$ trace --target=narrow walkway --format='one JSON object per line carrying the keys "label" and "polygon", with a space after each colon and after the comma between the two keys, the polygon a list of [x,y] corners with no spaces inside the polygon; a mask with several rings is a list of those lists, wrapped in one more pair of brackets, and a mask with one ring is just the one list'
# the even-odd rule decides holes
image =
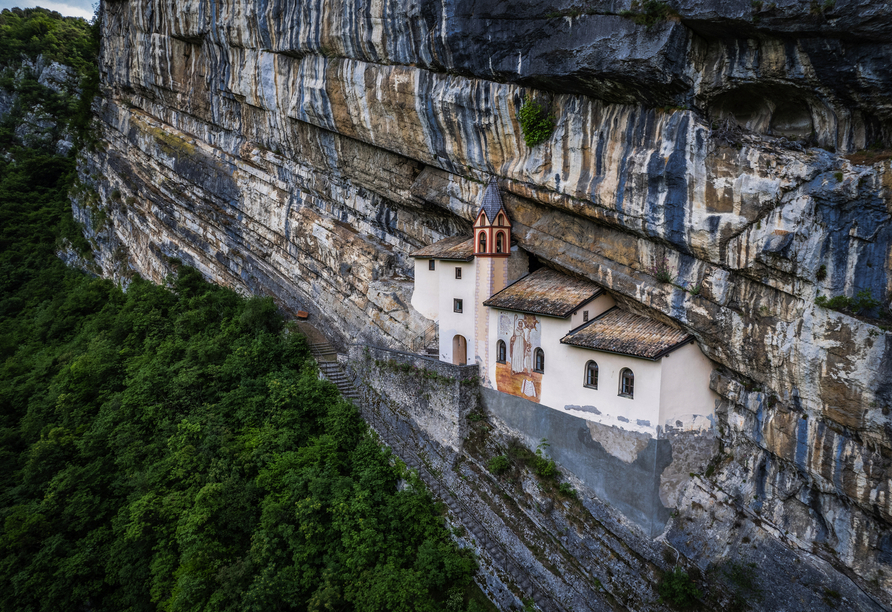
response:
{"label": "narrow walkway", "polygon": [[337,352],[321,332],[309,323],[301,321],[297,323],[298,328],[307,338],[310,351],[316,361],[323,375],[338,388],[342,395],[348,399],[361,409],[359,394],[352,382],[346,375],[337,360]]}
{"label": "narrow walkway", "polygon": [[364,409],[361,398],[352,379],[347,376],[337,360],[337,353],[324,334],[307,322],[299,321],[298,328],[306,335],[311,353],[316,360],[322,374],[338,388],[342,395],[351,401],[360,411],[364,419],[387,445],[391,447],[409,467],[415,470],[434,496],[444,503],[454,515],[474,536],[480,548],[488,553],[495,565],[510,574],[520,588],[532,597],[541,610],[548,612],[563,612],[564,608],[551,599],[542,595],[545,591],[531,572],[509,556],[505,547],[458,499],[455,494],[446,487],[431,473],[426,465],[391,431],[384,427],[374,425],[372,421],[374,417]]}

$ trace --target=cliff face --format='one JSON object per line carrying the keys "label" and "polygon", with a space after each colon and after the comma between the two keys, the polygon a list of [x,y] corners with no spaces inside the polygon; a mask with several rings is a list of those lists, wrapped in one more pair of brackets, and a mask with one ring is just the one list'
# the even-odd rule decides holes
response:
{"label": "cliff face", "polygon": [[[75,198],[75,212],[85,224],[104,274],[124,280],[135,271],[158,282],[167,274],[169,257],[179,257],[221,284],[275,296],[286,310],[308,310],[347,340],[407,344],[431,323],[411,308],[411,249],[468,229],[484,179],[498,176],[520,246],[552,265],[597,281],[626,306],[686,327],[716,365],[712,387],[723,397],[717,428],[725,447],[709,478],[688,486],[678,510],[695,518],[704,503],[731,505],[759,519],[787,543],[821,555],[887,602],[892,591],[892,419],[892,335],[881,327],[892,296],[892,170],[889,160],[858,165],[841,154],[892,143],[892,10],[883,0],[757,3],[680,0],[645,26],[617,13],[634,8],[625,2],[491,2],[464,0],[161,2],[130,0],[103,3],[102,95],[96,105],[101,144],[81,160],[83,188]],[[550,140],[531,149],[524,144],[517,113],[527,94],[548,104],[557,122]],[[858,318],[816,305],[817,296],[855,296],[861,291],[881,303]],[[675,282],[659,282],[656,267],[667,267]],[[853,161],[882,159],[882,155],[858,154]]]}

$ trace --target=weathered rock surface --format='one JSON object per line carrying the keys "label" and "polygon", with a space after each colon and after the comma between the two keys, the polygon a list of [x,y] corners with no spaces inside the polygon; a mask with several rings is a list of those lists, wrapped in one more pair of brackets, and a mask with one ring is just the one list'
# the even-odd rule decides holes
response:
{"label": "weathered rock surface", "polygon": [[20,62],[6,67],[3,71],[2,77],[9,79],[6,86],[0,86],[0,120],[12,112],[17,112],[17,121],[13,132],[18,145],[30,148],[46,148],[62,156],[67,155],[73,146],[70,136],[59,123],[54,115],[39,105],[28,108],[22,108],[18,92],[23,80],[28,77],[51,92],[64,98],[80,95],[78,75],[74,69],[54,61],[48,61],[41,55],[34,59],[22,58]]}
{"label": "weathered rock surface", "polygon": [[[786,545],[819,554],[881,601],[892,603],[892,419],[892,335],[878,325],[892,298],[892,164],[857,165],[839,153],[892,142],[892,18],[888,2],[841,0],[834,4],[679,1],[669,19],[647,28],[617,14],[631,6],[620,0],[585,5],[455,0],[358,2],[130,2],[103,4],[102,95],[95,105],[103,146],[83,157],[76,211],[97,246],[96,259],[104,274],[124,280],[134,272],[161,281],[173,256],[242,291],[273,294],[286,310],[307,310],[343,338],[406,345],[431,323],[411,309],[411,249],[467,229],[484,178],[498,176],[520,246],[552,265],[594,279],[626,305],[685,326],[717,366],[712,386],[724,398],[718,430],[727,457],[700,486],[714,507],[750,512]],[[517,113],[527,94],[547,102],[557,122],[552,138],[531,150],[524,145]],[[867,291],[882,304],[860,319],[814,305],[817,296],[853,295]],[[674,284],[659,283],[652,270],[664,257],[677,277]],[[693,491],[678,513],[697,518]]]}

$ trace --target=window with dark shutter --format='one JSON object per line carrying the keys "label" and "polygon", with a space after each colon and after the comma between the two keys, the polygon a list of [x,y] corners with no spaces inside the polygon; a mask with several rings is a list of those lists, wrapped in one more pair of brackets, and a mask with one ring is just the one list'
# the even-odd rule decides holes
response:
{"label": "window with dark shutter", "polygon": [[598,388],[598,379],[599,369],[597,363],[593,361],[588,361],[585,368],[585,379],[584,386],[589,388],[596,389]]}
{"label": "window with dark shutter", "polygon": [[625,368],[621,371],[620,378],[620,391],[619,395],[624,397],[633,398],[634,392],[634,374],[629,368]]}
{"label": "window with dark shutter", "polygon": [[541,348],[537,348],[534,353],[534,371],[541,373],[544,373],[544,352]]}

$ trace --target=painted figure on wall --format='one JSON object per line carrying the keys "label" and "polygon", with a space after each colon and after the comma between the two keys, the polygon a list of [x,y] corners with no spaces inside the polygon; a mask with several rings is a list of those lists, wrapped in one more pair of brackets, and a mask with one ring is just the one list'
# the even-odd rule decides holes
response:
{"label": "painted figure on wall", "polygon": [[515,314],[501,313],[499,320],[498,340],[505,343],[507,349],[504,362],[496,363],[496,381],[498,390],[538,402],[541,394],[541,373],[535,371],[533,365],[534,350],[541,345],[541,324],[535,316],[526,314]]}

